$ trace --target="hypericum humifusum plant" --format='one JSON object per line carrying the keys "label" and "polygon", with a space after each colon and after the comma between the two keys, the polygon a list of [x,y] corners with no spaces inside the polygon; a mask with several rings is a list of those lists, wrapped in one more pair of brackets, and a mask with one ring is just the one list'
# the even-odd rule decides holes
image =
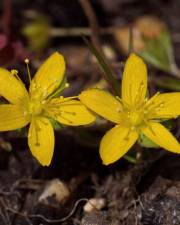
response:
{"label": "hypericum humifusum plant", "polygon": [[147,97],[147,69],[145,64],[141,58],[132,53],[129,57],[126,63],[122,79],[121,98],[110,94],[109,92],[96,88],[83,91],[78,98],[90,109],[106,119],[116,124],[114,128],[107,132],[100,143],[100,155],[104,164],[107,165],[116,161],[124,155],[132,146],[137,140],[140,134],[142,133],[154,142],[166,150],[176,153],[180,153],[180,145],[176,139],[160,122],[163,119],[175,118],[180,115],[180,93],[178,92],[161,94],[159,92],[149,99]]}
{"label": "hypericum humifusum plant", "polygon": [[4,97],[9,103],[5,104],[0,104],[0,131],[8,131],[17,129],[25,126],[30,123],[28,135],[28,141],[29,147],[34,157],[44,166],[48,166],[51,162],[54,149],[54,134],[53,127],[51,123],[51,118],[62,124],[73,126],[85,125],[92,122],[96,119],[81,102],[74,97],[70,97],[64,98],[63,96],[55,97],[63,89],[60,84],[64,87],[68,85],[63,85],[65,78],[65,64],[63,56],[56,52],[49,57],[40,67],[31,81],[31,78],[28,64],[28,60],[24,60],[27,64],[28,72],[30,82],[29,93],[26,89],[23,83],[19,77],[16,70],[9,71],[0,67],[0,96]]}

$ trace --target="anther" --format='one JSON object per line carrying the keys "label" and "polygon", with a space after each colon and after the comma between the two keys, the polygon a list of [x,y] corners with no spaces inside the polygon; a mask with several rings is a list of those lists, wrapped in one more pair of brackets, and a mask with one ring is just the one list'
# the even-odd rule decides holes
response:
{"label": "anther", "polygon": [[18,71],[14,69],[12,69],[11,72],[12,75],[16,77],[20,82],[21,80],[18,75]]}
{"label": "anther", "polygon": [[17,75],[18,73],[18,71],[14,69],[12,69],[11,72],[12,75]]}
{"label": "anther", "polygon": [[65,88],[67,88],[71,85],[68,83],[67,83],[65,84]]}
{"label": "anther", "polygon": [[31,76],[29,66],[29,59],[26,58],[24,61],[26,63],[28,76],[29,78],[29,82],[31,85]]}
{"label": "anther", "polygon": [[27,65],[29,63],[29,59],[26,58],[24,61]]}

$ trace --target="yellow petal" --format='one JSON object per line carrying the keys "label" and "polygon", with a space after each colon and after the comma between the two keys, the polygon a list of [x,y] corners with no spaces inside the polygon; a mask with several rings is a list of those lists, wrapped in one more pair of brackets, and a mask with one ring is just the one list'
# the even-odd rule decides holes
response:
{"label": "yellow petal", "polygon": [[1,68],[0,69],[0,96],[2,96],[11,103],[16,104],[20,103],[25,100],[25,102],[28,98],[28,94],[26,89],[22,82],[17,79],[16,78],[15,76],[11,74],[8,70]]}
{"label": "yellow petal", "polygon": [[52,99],[47,106],[47,110],[50,115],[55,119],[62,124],[74,126],[84,125],[89,124],[95,121],[96,118],[95,117],[80,101],[76,100],[72,100],[68,98],[60,99],[62,98],[54,98],[56,99]]}
{"label": "yellow petal", "polygon": [[43,117],[34,117],[31,122],[28,135],[28,141],[29,147],[33,156],[44,166],[49,166],[51,162],[53,156],[54,148],[54,133],[53,128],[51,124],[47,118]]}
{"label": "yellow petal", "polygon": [[148,127],[147,127],[143,129],[142,128],[142,132],[150,139],[161,147],[171,152],[178,153],[180,153],[180,145],[174,136],[162,125],[160,123],[150,122]]}
{"label": "yellow petal", "polygon": [[134,131],[130,131],[129,128],[124,127],[119,125],[116,125],[116,126],[106,133],[101,142],[100,147],[100,155],[102,159],[103,163],[103,164],[107,165],[112,163],[116,161],[126,154],[127,152],[132,146],[136,141],[138,137],[138,134]]}
{"label": "yellow petal", "polygon": [[13,130],[24,127],[25,126],[29,123],[30,119],[28,115],[25,116],[24,113],[23,109],[18,106],[19,105],[4,104],[2,105],[0,105],[0,131],[6,131]]}
{"label": "yellow petal", "polygon": [[141,58],[134,54],[131,54],[127,60],[125,66],[122,79],[122,100],[131,106],[133,106],[138,103],[139,104],[141,104],[145,97],[147,90],[147,69],[145,64]]}
{"label": "yellow petal", "polygon": [[153,102],[154,104],[152,105],[157,106],[154,111],[156,113],[152,114],[152,118],[175,118],[180,115],[180,92],[175,92],[173,93],[169,93],[161,94],[156,97]]}
{"label": "yellow petal", "polygon": [[79,98],[83,104],[84,104],[90,109],[98,114],[104,118],[115,123],[120,123],[122,120],[121,113],[120,113],[122,110],[122,106],[120,102],[113,96],[108,92],[100,89],[91,89],[84,91],[80,94]]}
{"label": "yellow petal", "polygon": [[56,52],[50,56],[40,67],[36,73],[33,80],[32,81],[30,87],[30,91],[32,98],[39,98],[44,99],[54,91],[60,85],[64,78],[65,70],[65,64],[64,57],[60,54],[57,52]]}

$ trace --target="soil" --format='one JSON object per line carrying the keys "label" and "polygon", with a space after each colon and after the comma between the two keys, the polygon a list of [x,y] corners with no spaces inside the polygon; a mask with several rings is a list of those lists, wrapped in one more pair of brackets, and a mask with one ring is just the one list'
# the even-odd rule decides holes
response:
{"label": "soil", "polygon": [[[0,225],[47,225],[51,224],[76,225],[80,224],[85,225],[180,225],[180,156],[166,152],[161,149],[143,149],[148,157],[144,158],[137,164],[131,164],[124,158],[109,166],[102,165],[98,151],[100,139],[110,125],[103,123],[92,127],[80,128],[64,127],[56,131],[56,144],[54,156],[50,167],[42,167],[32,156],[28,148],[26,134],[26,129],[15,132],[0,133]],[[26,67],[20,61],[14,49],[9,48],[10,44],[19,42],[23,45],[21,57],[27,54],[32,58],[32,72],[36,69],[39,62],[46,58],[53,51],[58,50],[65,55],[67,63],[67,77],[72,87],[63,94],[68,95],[76,95],[85,87],[101,79],[101,73],[97,67],[92,64],[91,54],[84,44],[80,35],[75,37],[68,36],[52,38],[47,46],[37,54],[27,49],[27,40],[21,35],[21,28],[30,20],[25,16],[29,10],[44,14],[49,18],[52,25],[58,27],[88,27],[88,21],[82,8],[77,0],[66,1],[62,0],[37,0],[31,1],[13,0],[10,23],[3,17],[9,27],[6,31],[3,25],[1,31],[9,37],[8,50],[0,54],[1,64],[9,68],[15,67],[24,72]],[[91,1],[101,27],[124,25],[145,14],[155,15],[162,19],[167,25],[172,35],[177,35],[180,31],[180,18],[179,14],[180,0],[149,0],[145,1],[137,0],[116,0],[112,1],[104,0]],[[87,213],[82,208],[90,198],[104,199],[105,203],[101,209]],[[44,192],[52,183],[56,185],[63,185],[64,191],[60,193],[61,197],[57,198],[58,194],[62,189],[57,190],[43,201],[40,200]],[[118,49],[110,34],[101,38],[102,43],[109,43],[118,56],[116,60],[126,58]],[[173,39],[174,52],[177,64],[180,65],[180,42]],[[172,132],[179,138],[180,123],[177,119],[177,125]],[[4,9],[2,0],[0,4],[1,13],[8,13],[8,6]],[[150,68],[151,74],[162,75],[160,71]],[[62,195],[68,190],[67,197]],[[23,76],[25,83],[28,79]],[[152,86],[153,91],[158,87]],[[5,62],[2,60],[7,56]]]}

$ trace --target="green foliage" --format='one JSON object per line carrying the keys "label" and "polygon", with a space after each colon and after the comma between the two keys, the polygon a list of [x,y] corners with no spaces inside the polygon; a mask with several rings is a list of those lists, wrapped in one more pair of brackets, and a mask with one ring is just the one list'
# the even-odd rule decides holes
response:
{"label": "green foliage", "polygon": [[172,77],[160,77],[160,79],[156,79],[156,83],[159,87],[167,89],[174,91],[180,91],[180,80]]}
{"label": "green foliage", "polygon": [[39,16],[36,18],[28,24],[26,24],[22,31],[23,35],[24,34],[27,39],[29,43],[29,48],[33,51],[42,51],[47,45],[49,41],[49,32],[50,28],[49,21],[43,16]]}
{"label": "green foliage", "polygon": [[140,53],[140,54],[147,62],[160,69],[167,72],[174,72],[172,69],[172,63],[174,66],[174,61],[173,50],[170,35],[168,31],[166,30],[165,30],[161,32],[158,37],[152,38],[146,38],[144,37],[145,46],[145,50]]}

